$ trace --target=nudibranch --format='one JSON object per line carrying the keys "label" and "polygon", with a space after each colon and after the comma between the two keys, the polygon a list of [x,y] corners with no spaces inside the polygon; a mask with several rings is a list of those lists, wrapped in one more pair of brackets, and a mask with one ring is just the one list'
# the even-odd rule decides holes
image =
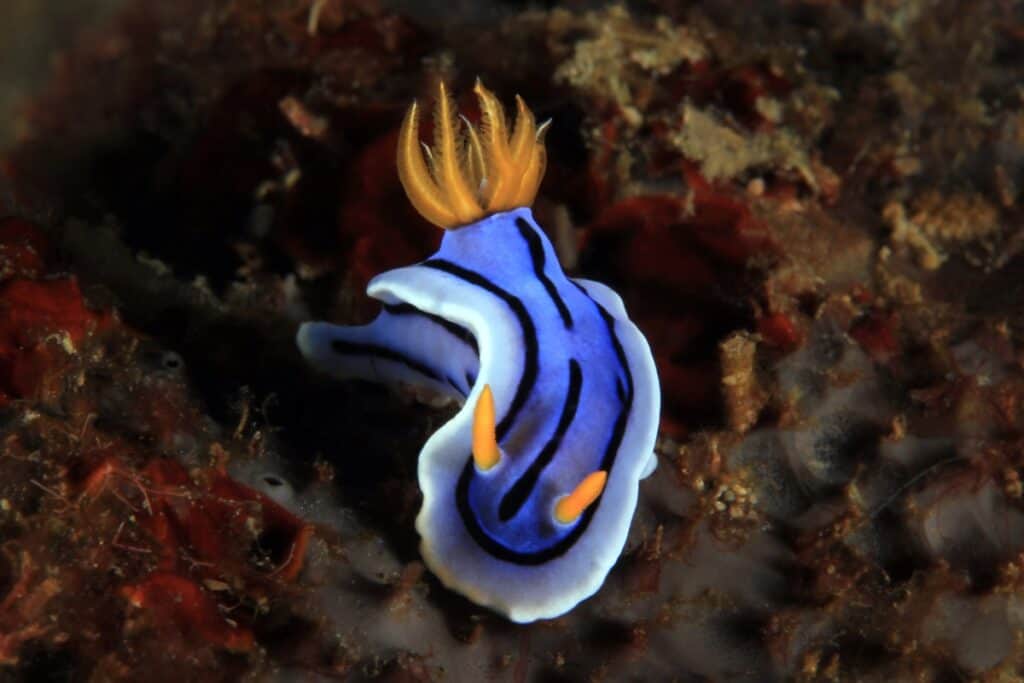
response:
{"label": "nudibranch", "polygon": [[412,104],[401,127],[397,155],[399,177],[413,206],[428,220],[445,231],[439,250],[424,262],[379,274],[368,285],[367,294],[383,302],[381,314],[367,326],[340,326],[319,322],[303,323],[296,337],[301,352],[312,365],[332,376],[425,386],[462,402],[461,410],[427,440],[418,458],[418,477],[424,500],[416,521],[424,561],[446,586],[521,623],[561,615],[597,591],[623,549],[637,501],[639,481],[653,471],[661,390],[647,340],[628,318],[620,297],[602,283],[565,276],[549,241],[529,210],[545,169],[544,129],[518,96],[516,122],[510,133],[500,101],[478,82],[475,88],[482,114],[479,130],[463,117],[460,134],[454,106],[442,83],[435,113],[434,146],[420,149],[417,103]]}

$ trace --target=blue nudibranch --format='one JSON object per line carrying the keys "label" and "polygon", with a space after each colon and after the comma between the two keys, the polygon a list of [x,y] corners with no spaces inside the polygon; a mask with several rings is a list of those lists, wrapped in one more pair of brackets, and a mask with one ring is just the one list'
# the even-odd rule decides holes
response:
{"label": "blue nudibranch", "polygon": [[301,325],[297,344],[310,364],[335,376],[425,386],[464,402],[459,412],[428,439],[419,456],[418,477],[424,500],[416,522],[424,561],[446,586],[521,623],[561,615],[598,590],[623,548],[637,501],[639,480],[654,471],[660,392],[654,362],[645,338],[627,316],[621,298],[602,283],[566,277],[530,209],[545,167],[543,129],[518,97],[515,129],[509,134],[500,102],[477,82],[483,122],[479,131],[463,118],[466,133],[459,135],[452,103],[442,84],[437,105],[434,148],[419,149],[417,104],[411,106],[400,133],[397,166],[411,203],[430,221],[446,230],[439,251],[422,263],[382,273],[371,281],[366,293],[384,303],[382,313],[368,326],[346,327],[317,322]]}

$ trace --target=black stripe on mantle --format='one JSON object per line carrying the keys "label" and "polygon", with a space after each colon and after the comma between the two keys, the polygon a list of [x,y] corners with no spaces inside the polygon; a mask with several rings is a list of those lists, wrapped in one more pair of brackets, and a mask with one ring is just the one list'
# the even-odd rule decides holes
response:
{"label": "black stripe on mantle", "polygon": [[467,329],[440,316],[426,312],[409,303],[392,304],[386,303],[381,306],[385,312],[397,316],[405,316],[412,315],[425,318],[436,324],[469,346],[478,357],[479,354],[478,346],[474,336]]}
{"label": "black stripe on mantle", "polygon": [[499,506],[499,519],[504,522],[512,518],[521,508],[532,492],[544,468],[550,463],[575,417],[578,407],[582,386],[582,374],[578,361],[569,359],[569,385],[564,405],[555,431],[533,461],[503,497]]}
{"label": "black stripe on mantle", "polygon": [[[472,454],[467,454],[466,462],[457,484],[455,493],[456,505],[468,533],[483,550],[497,559],[522,566],[537,566],[560,557],[569,551],[586,531],[601,503],[603,495],[584,511],[576,525],[564,538],[547,548],[529,552],[520,552],[506,546],[489,535],[480,525],[469,502],[469,489],[475,470]],[[615,320],[600,303],[595,300],[581,287],[577,285],[582,292],[592,301],[605,323],[618,361],[626,379],[625,391],[617,391],[620,407],[601,460],[601,468],[611,477],[632,409],[634,397],[634,381],[622,345],[614,328]],[[478,274],[454,266],[462,273],[472,275],[499,290],[495,285]],[[500,424],[511,424],[510,418],[515,418],[511,409]],[[478,281],[473,283],[486,289],[490,289]]]}
{"label": "black stripe on mantle", "polygon": [[443,383],[451,380],[441,376],[425,363],[409,357],[396,350],[378,344],[355,342],[339,339],[335,339],[330,342],[332,351],[340,355],[365,355],[400,364],[437,382]]}
{"label": "black stripe on mantle", "polygon": [[519,217],[514,220],[521,235],[527,243],[535,275],[542,284],[557,309],[566,329],[572,329],[574,324],[569,310],[554,284],[547,275],[545,271],[546,259],[543,243],[533,227],[523,217]]}
{"label": "black stripe on mantle", "polygon": [[539,348],[536,327],[525,306],[520,299],[481,274],[443,259],[429,259],[420,265],[450,274],[487,291],[500,299],[507,304],[521,326],[524,349],[523,369],[512,401],[507,412],[496,426],[496,436],[499,443],[511,428],[519,412],[525,404],[526,400],[536,381],[539,372],[538,359]]}

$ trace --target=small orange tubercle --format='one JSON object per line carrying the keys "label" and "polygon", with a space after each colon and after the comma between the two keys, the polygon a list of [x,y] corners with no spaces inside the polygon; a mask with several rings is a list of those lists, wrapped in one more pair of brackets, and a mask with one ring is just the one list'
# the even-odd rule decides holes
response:
{"label": "small orange tubercle", "polygon": [[607,481],[607,471],[599,470],[588,474],[577,486],[573,492],[561,498],[555,506],[555,519],[562,524],[569,524],[575,521],[602,493]]}
{"label": "small orange tubercle", "polygon": [[414,101],[405,117],[400,131],[397,155],[399,177],[412,204],[430,222],[446,230],[463,226],[493,213],[531,205],[536,195],[546,164],[546,155],[543,138],[547,123],[538,126],[533,115],[520,97],[516,96],[517,112],[515,125],[510,135],[502,105],[478,80],[474,88],[480,104],[482,119],[479,131],[462,116],[462,128],[456,120],[454,104],[442,81],[435,109],[434,146],[421,149],[418,134],[418,104]]}

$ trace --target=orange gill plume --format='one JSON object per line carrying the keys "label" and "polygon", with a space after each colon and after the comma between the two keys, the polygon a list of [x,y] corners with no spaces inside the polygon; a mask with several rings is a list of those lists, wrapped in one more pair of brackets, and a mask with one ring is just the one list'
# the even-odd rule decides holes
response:
{"label": "orange gill plume", "polygon": [[454,104],[442,81],[435,109],[434,145],[420,147],[418,128],[419,107],[415,101],[405,116],[399,136],[397,160],[400,179],[412,204],[430,222],[445,229],[463,226],[490,214],[533,204],[547,162],[542,138],[548,123],[537,126],[533,115],[520,97],[516,96],[517,112],[515,124],[510,136],[501,102],[477,80],[474,90],[480,104],[482,119],[479,132],[466,118],[461,117],[462,127],[458,123]]}

